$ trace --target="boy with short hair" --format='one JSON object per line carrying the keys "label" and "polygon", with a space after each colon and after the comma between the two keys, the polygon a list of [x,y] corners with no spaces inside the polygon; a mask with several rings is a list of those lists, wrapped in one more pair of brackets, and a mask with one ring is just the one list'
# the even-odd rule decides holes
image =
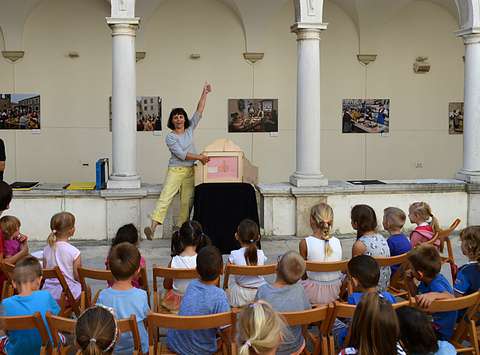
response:
{"label": "boy with short hair", "polygon": [[[293,251],[289,251],[283,255],[278,263],[275,282],[272,284],[265,284],[259,287],[256,296],[256,300],[263,300],[269,303],[275,311],[284,312],[301,311],[311,309],[310,303],[305,294],[303,286],[298,282],[304,274],[306,266],[305,261],[301,255]],[[283,355],[301,352],[305,346],[305,339],[303,338],[301,326],[289,327],[290,332],[284,338],[282,343],[277,350],[277,355]]]}
{"label": "boy with short hair", "polygon": [[[49,292],[45,291],[39,289],[42,278],[42,271],[41,266],[38,260],[31,256],[27,256],[17,262],[13,274],[13,286],[17,290],[18,294],[3,300],[0,307],[3,316],[17,316],[32,315],[37,312],[40,312],[46,325],[45,314],[48,311],[56,315],[60,312],[60,308]],[[9,331],[7,337],[0,341],[0,353],[4,352],[9,355],[16,354],[39,354],[41,346],[41,337],[36,328],[27,330]]]}
{"label": "boy with short hair", "polygon": [[[223,262],[222,257],[218,249],[212,246],[208,246],[201,249],[196,258],[196,269],[200,278],[189,283],[180,306],[178,315],[183,316],[195,316],[229,312],[230,308],[227,297],[224,291],[216,286],[223,268]],[[216,337],[217,329],[193,330],[178,330],[172,329],[167,331],[167,339],[168,347],[177,354],[193,354],[204,355],[215,353],[217,350]]]}
{"label": "boy with short hair", "polygon": [[[97,303],[114,309],[115,315],[118,319],[123,319],[128,318],[133,314],[136,316],[141,343],[143,353],[148,353],[148,335],[144,323],[150,310],[148,303],[148,297],[145,290],[133,287],[131,281],[137,276],[140,269],[140,254],[136,246],[127,242],[113,246],[108,257],[109,263],[109,267],[115,280],[111,287],[101,291],[98,298]],[[133,338],[131,333],[123,333],[115,347],[115,353],[133,353]]]}
{"label": "boy with short hair", "polygon": [[378,283],[380,276],[380,269],[378,264],[373,257],[366,255],[358,255],[350,260],[347,267],[348,271],[348,276],[353,287],[354,292],[348,296],[348,304],[357,305],[360,301],[365,293],[375,292],[377,293],[386,300],[391,303],[395,303],[396,301],[393,295],[386,291],[378,292]]}
{"label": "boy with short hair", "polygon": [[[403,254],[409,252],[411,249],[411,244],[409,239],[406,235],[402,233],[402,229],[405,223],[406,219],[406,215],[401,209],[394,207],[389,207],[384,209],[383,226],[385,230],[389,232],[390,236],[387,240],[388,245],[390,250],[390,256],[395,256]],[[391,265],[391,275],[393,276],[400,266],[401,265]]]}
{"label": "boy with short hair", "polygon": [[[417,304],[424,308],[428,308],[433,301],[437,300],[453,298],[454,294],[453,288],[444,276],[440,274],[441,268],[441,258],[436,246],[424,244],[417,247],[411,250],[408,255],[408,260],[413,270],[407,270],[408,285],[412,294],[417,294],[416,298]],[[457,317],[457,311],[452,311],[448,312],[440,312],[432,314],[435,331],[439,340],[449,340],[453,334],[455,324]],[[413,282],[413,278],[417,279],[420,283],[416,288]]]}

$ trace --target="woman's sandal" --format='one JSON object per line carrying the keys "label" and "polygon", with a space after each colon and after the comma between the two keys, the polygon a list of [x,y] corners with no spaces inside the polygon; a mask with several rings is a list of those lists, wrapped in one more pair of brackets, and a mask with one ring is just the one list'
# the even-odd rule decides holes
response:
{"label": "woman's sandal", "polygon": [[144,233],[148,240],[153,240],[154,234],[154,232],[151,227],[148,226],[144,228]]}

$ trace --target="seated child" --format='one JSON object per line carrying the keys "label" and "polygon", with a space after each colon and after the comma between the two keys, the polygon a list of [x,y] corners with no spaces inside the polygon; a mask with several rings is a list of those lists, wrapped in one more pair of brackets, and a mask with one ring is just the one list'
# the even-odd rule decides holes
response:
{"label": "seated child", "polygon": [[[43,254],[43,267],[48,268],[59,267],[75,299],[79,298],[81,291],[81,287],[78,276],[78,269],[81,265],[81,260],[80,251],[67,241],[75,234],[75,219],[74,215],[68,212],[61,212],[54,215],[51,219],[50,224],[51,232],[47,240],[48,244],[44,249]],[[47,290],[58,303],[60,299],[63,291],[62,287],[57,279],[48,279],[44,281],[43,290]]]}
{"label": "seated child", "polygon": [[[1,304],[2,316],[13,316],[32,315],[37,312],[40,312],[46,325],[45,314],[48,311],[56,315],[60,312],[60,308],[57,303],[47,291],[38,291],[42,278],[42,270],[39,261],[30,255],[17,262],[13,274],[13,284],[18,293],[17,295],[4,299]],[[7,332],[7,337],[0,342],[0,353],[5,352],[9,355],[16,354],[39,354],[42,341],[37,329],[21,330]]]}
{"label": "seated child", "polygon": [[400,338],[401,342],[408,354],[414,354],[425,355],[429,354],[434,355],[456,355],[456,350],[453,345],[446,341],[437,340],[435,333],[427,316],[425,313],[418,309],[413,307],[402,307],[396,310],[400,327]]}
{"label": "seated child", "polygon": [[[331,236],[333,221],[333,210],[327,203],[321,203],[312,207],[310,213],[310,224],[313,234],[299,242],[299,252],[305,260],[315,262],[333,262],[342,260],[342,247],[338,238]],[[305,292],[311,304],[327,304],[336,300],[339,295],[342,282],[342,272],[307,272],[308,278],[300,282],[305,287]]]}
{"label": "seated child", "polygon": [[103,306],[97,305],[86,310],[81,314],[77,320],[75,331],[76,341],[80,349],[82,355],[112,354],[113,352],[118,335],[117,323],[113,314],[110,310]]}
{"label": "seated child", "polygon": [[[186,221],[182,225],[180,229],[173,234],[171,244],[172,242],[172,258],[168,265],[169,268],[179,269],[195,269],[197,256],[195,235],[196,231],[194,224],[190,221]],[[179,309],[183,296],[191,280],[183,279],[174,280],[166,277],[163,282],[164,287],[167,291],[163,297],[161,304],[166,311],[173,313],[177,313]]]}
{"label": "seated child", "polygon": [[[441,267],[441,258],[437,249],[432,245],[424,244],[410,251],[408,255],[408,260],[411,264],[412,270],[407,271],[407,278],[410,291],[412,295],[417,294],[416,299],[419,306],[423,308],[428,308],[433,301],[443,299],[453,298],[453,289],[445,277],[440,273]],[[453,334],[455,324],[457,317],[457,311],[439,312],[432,315],[436,333],[439,340],[449,340]],[[420,282],[417,288],[413,283],[413,277]]]}
{"label": "seated child", "polygon": [[462,230],[460,234],[461,246],[462,253],[468,258],[469,262],[461,267],[460,266],[454,286],[455,296],[465,296],[478,291],[480,287],[480,269],[479,265],[480,255],[480,226],[471,226]]}
{"label": "seated child", "polygon": [[[130,223],[123,226],[118,229],[114,239],[112,240],[112,244],[110,250],[116,245],[121,243],[126,242],[130,243],[138,247],[139,241],[139,233],[137,229],[134,224]],[[132,286],[137,288],[141,288],[141,282],[140,277],[137,277],[132,280]],[[140,268],[146,267],[146,262],[142,255],[140,261]],[[109,265],[108,267],[109,262],[107,257],[105,264],[107,270],[109,270]],[[108,285],[111,286],[113,285],[113,282],[108,281]]]}
{"label": "seated child", "polygon": [[[407,236],[401,232],[406,220],[406,216],[404,212],[400,209],[395,207],[389,207],[384,209],[383,226],[384,228],[390,235],[387,241],[390,251],[390,256],[397,256],[409,252],[411,249],[411,245],[409,240]],[[401,265],[391,265],[391,275],[393,276],[400,266]]]}
{"label": "seated child", "polygon": [[259,301],[243,308],[238,317],[238,337],[237,341],[239,348],[239,355],[261,354],[270,355],[274,355],[281,342],[286,326],[282,319],[272,308],[267,302]]}
{"label": "seated child", "polygon": [[[222,257],[218,249],[212,246],[207,246],[202,249],[197,256],[196,266],[200,279],[191,281],[187,288],[180,307],[178,315],[187,316],[207,315],[231,311],[225,292],[216,286],[219,280],[223,265]],[[171,329],[167,331],[167,341],[169,349],[176,353],[181,354],[192,354],[205,355],[217,352],[217,343],[216,341],[217,329],[193,330],[177,330]]]}
{"label": "seated child", "polygon": [[211,240],[210,239],[207,235],[203,233],[203,229],[201,225],[198,221],[192,220],[191,222],[191,226],[192,226],[195,232],[194,233],[194,237],[196,248],[197,255],[201,249],[207,246],[211,246],[212,244]]}
{"label": "seated child", "polygon": [[[117,318],[122,319],[129,318],[133,313],[136,317],[143,352],[148,352],[148,336],[144,322],[149,312],[148,298],[147,294],[144,290],[133,287],[131,281],[137,276],[140,269],[140,262],[141,256],[136,246],[128,242],[124,242],[112,247],[109,257],[109,267],[115,280],[111,288],[104,289],[100,293],[96,304],[112,307]],[[115,352],[122,353],[133,353],[133,339],[131,333],[122,333],[115,348]]]}
{"label": "seated child", "polygon": [[[349,340],[346,348],[341,351],[339,355],[369,354],[388,355],[407,355],[398,341],[400,333],[399,323],[392,305],[376,293],[367,293],[356,307],[351,323]],[[377,350],[374,353],[373,349]]]}
{"label": "seated child", "polygon": [[378,293],[380,297],[391,303],[397,303],[393,295],[386,291],[378,292],[378,282],[380,275],[380,268],[374,258],[366,255],[359,255],[351,259],[348,264],[348,276],[353,287],[354,292],[348,296],[348,303],[354,305],[358,305],[365,293]]}
{"label": "seated child", "polygon": [[[353,207],[351,211],[351,222],[352,226],[357,232],[357,239],[352,248],[352,257],[359,255],[368,255],[374,257],[390,257],[390,251],[387,242],[383,236],[377,232],[377,220],[376,213],[371,206],[360,204]],[[391,271],[389,267],[380,267],[380,277],[378,286],[380,291],[386,291],[390,281]]]}
{"label": "seated child", "polygon": [[2,231],[4,240],[3,245],[3,253],[5,258],[10,257],[20,252],[22,248],[22,244],[18,238],[21,236],[19,229],[21,224],[19,219],[14,216],[4,216],[0,218],[0,230]]}
{"label": "seated child", "polygon": [[[412,248],[414,248],[419,245],[432,239],[436,233],[440,231],[440,228],[438,220],[432,213],[430,206],[425,202],[416,202],[411,204],[409,208],[409,216],[410,222],[417,225],[410,235],[410,240]],[[440,244],[440,240],[437,240],[434,244],[437,248]]]}
{"label": "seated child", "polygon": [[[283,255],[278,263],[276,279],[273,284],[265,284],[259,287],[256,296],[256,300],[263,300],[269,303],[275,311],[282,312],[301,311],[311,309],[310,303],[305,294],[303,286],[298,282],[305,272],[305,261],[299,254],[293,251],[289,251]],[[302,334],[302,326],[294,326],[287,328],[291,331],[284,338],[281,344],[277,350],[277,355],[296,354],[300,354],[303,350],[305,346],[305,340]]]}
{"label": "seated child", "polygon": [[[239,223],[235,237],[240,242],[241,248],[237,250],[232,250],[228,260],[229,264],[244,266],[248,265],[250,266],[263,265],[267,259],[262,250],[257,249],[257,243],[260,239],[260,235],[258,225],[253,221],[249,219],[245,219]],[[258,287],[265,283],[265,279],[261,276],[237,276],[233,275],[227,293],[231,307],[240,307],[250,303],[254,300]]]}

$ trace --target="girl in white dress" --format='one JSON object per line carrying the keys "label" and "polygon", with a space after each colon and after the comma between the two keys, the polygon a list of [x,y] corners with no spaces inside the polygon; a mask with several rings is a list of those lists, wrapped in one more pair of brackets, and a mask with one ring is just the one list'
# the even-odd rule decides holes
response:
{"label": "girl in white dress", "polygon": [[[299,251],[305,260],[313,262],[333,262],[342,260],[342,247],[338,238],[330,236],[333,224],[333,210],[327,203],[321,203],[311,207],[310,218],[310,224],[313,234],[299,242]],[[305,289],[306,294],[312,304],[327,304],[337,299],[339,295],[342,282],[342,272],[307,272],[307,279],[301,282]]]}
{"label": "girl in white dress", "polygon": [[[267,259],[262,250],[257,249],[257,243],[260,239],[260,235],[258,226],[253,220],[245,219],[239,224],[235,238],[239,241],[241,248],[237,250],[233,250],[229,256],[229,264],[244,266],[250,266],[263,265]],[[261,276],[233,276],[229,285],[227,293],[231,307],[241,307],[254,301],[258,287],[264,284],[266,280]]]}

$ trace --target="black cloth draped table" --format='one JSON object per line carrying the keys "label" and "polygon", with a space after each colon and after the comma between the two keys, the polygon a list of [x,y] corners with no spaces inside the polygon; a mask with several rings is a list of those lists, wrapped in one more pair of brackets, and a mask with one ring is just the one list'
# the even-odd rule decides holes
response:
{"label": "black cloth draped table", "polygon": [[193,219],[201,223],[205,234],[211,238],[213,244],[224,254],[228,254],[233,250],[241,248],[238,242],[235,238],[235,232],[240,222],[244,219],[248,218],[259,224],[259,220],[255,189],[251,184],[245,183],[207,183],[195,186],[194,209],[194,215]]}

